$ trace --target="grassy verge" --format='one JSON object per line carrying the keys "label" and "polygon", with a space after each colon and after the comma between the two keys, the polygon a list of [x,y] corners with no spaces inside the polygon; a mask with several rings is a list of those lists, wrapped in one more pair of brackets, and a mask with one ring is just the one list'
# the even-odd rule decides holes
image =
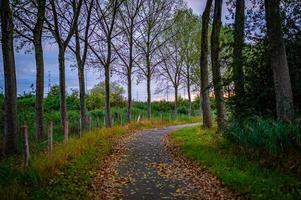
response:
{"label": "grassy verge", "polygon": [[93,178],[93,174],[96,168],[100,165],[103,158],[110,152],[112,145],[116,142],[118,138],[126,134],[143,129],[160,127],[170,125],[196,122],[199,118],[186,118],[181,120],[170,122],[158,120],[144,121],[137,123],[131,123],[125,126],[118,126],[108,129],[95,129],[91,132],[87,133],[81,138],[70,138],[69,143],[64,146],[61,142],[55,143],[54,150],[51,154],[43,151],[33,153],[31,157],[29,170],[24,171],[22,167],[22,156],[6,158],[0,161],[0,199],[83,199],[87,198],[88,188]]}
{"label": "grassy verge", "polygon": [[199,127],[191,127],[193,128],[188,128],[177,131],[171,135],[172,140],[179,146],[184,155],[200,164],[216,175],[225,185],[234,190],[243,194],[252,199],[301,199],[301,180],[297,178],[280,172],[276,170],[263,167],[258,160],[249,160],[244,154],[237,154],[235,147],[224,140],[221,135],[217,135],[215,128],[208,130],[202,129]]}

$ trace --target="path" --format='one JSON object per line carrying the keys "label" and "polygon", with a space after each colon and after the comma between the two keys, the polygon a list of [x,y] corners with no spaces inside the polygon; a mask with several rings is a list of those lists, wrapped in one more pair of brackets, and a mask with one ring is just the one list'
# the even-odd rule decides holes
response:
{"label": "path", "polygon": [[[148,130],[139,133],[129,140],[124,143],[124,148],[118,148],[118,152],[114,152],[117,156],[113,156],[108,163],[115,163],[105,166],[106,169],[115,168],[114,170],[110,170],[111,175],[107,176],[102,172],[99,179],[94,187],[102,192],[110,193],[100,197],[105,198],[132,200],[147,199],[151,200],[162,199],[237,199],[237,196],[226,189],[215,177],[186,160],[175,158],[171,152],[167,150],[164,139],[167,134],[179,129],[196,125],[198,124],[192,124],[190,125],[184,125]],[[126,149],[123,151],[119,150]]]}

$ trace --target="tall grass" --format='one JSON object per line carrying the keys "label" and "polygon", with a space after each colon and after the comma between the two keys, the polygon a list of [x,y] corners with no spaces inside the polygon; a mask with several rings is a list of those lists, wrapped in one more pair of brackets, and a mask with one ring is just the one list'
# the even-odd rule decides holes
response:
{"label": "tall grass", "polygon": [[[22,157],[18,156],[6,158],[0,161],[0,199],[21,199],[28,198],[28,194],[37,188],[47,186],[50,180],[62,175],[69,164],[80,159],[86,161],[83,167],[78,170],[82,170],[88,167],[96,160],[101,160],[110,150],[115,141],[121,136],[131,132],[143,129],[159,127],[184,123],[197,122],[199,118],[184,118],[176,121],[148,120],[143,120],[139,122],[130,123],[124,126],[115,126],[112,128],[98,128],[84,134],[82,138],[71,137],[67,145],[60,142],[57,142],[54,147],[54,151],[50,154],[44,150],[31,152],[32,154],[29,168],[25,171],[22,166]],[[72,177],[66,177],[72,180]]]}
{"label": "tall grass", "polygon": [[230,123],[224,132],[224,136],[232,143],[250,148],[261,151],[267,152],[273,155],[276,155],[290,151],[292,149],[297,150],[301,150],[301,124],[294,124],[266,119],[255,118],[241,121],[234,121]]}

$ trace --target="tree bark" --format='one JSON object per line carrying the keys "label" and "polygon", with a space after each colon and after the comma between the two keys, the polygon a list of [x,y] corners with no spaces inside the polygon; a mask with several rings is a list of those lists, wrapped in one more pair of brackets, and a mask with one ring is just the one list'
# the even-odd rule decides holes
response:
{"label": "tree bark", "polygon": [[188,115],[191,116],[192,112],[192,107],[191,92],[191,86],[190,77],[191,79],[190,74],[190,68],[188,65],[187,70],[187,84],[188,100],[188,104],[189,102],[188,109]]}
{"label": "tree bark", "polygon": [[131,71],[132,70],[128,71],[128,76],[127,74],[128,81],[127,79],[128,84],[127,82],[128,86],[127,84],[128,90],[128,96],[127,111],[127,121],[130,122],[131,122],[131,118],[132,102],[132,82]]}
{"label": "tree bark", "polygon": [[178,86],[176,85],[174,86],[175,94],[174,92],[175,98],[175,103],[174,106],[175,104],[174,111],[175,115],[177,115],[178,100]]}
{"label": "tree bark", "polygon": [[225,115],[223,91],[222,81],[220,69],[219,56],[220,49],[219,45],[220,45],[219,39],[220,35],[221,25],[222,3],[222,0],[215,0],[214,16],[212,32],[211,39],[211,56],[212,66],[213,80],[215,97],[216,101],[217,117],[217,121],[218,129],[221,130],[224,125],[225,119]]}
{"label": "tree bark", "polygon": [[276,101],[277,119],[285,121],[291,121],[294,117],[293,98],[290,77],[285,47],[282,30],[281,24],[280,7],[280,0],[265,0],[266,17],[267,25],[267,31],[269,40],[271,61],[271,66],[273,71],[274,83],[276,97]]}
{"label": "tree bark", "polygon": [[[149,55],[146,56],[147,72],[147,78],[146,76],[147,80],[147,116],[149,120],[151,117],[151,75],[152,77],[151,72],[151,64],[150,60]],[[148,47],[147,49],[149,49]]]}
{"label": "tree bark", "polygon": [[[81,133],[87,126],[86,110],[85,91],[85,72],[84,74],[85,67],[86,51],[87,51],[86,48],[88,47],[84,46],[83,60],[81,57],[81,54],[80,39],[78,27],[76,27],[75,30],[75,43],[76,41],[75,47],[75,51],[78,69],[78,75],[79,87],[80,107],[80,111],[81,131],[80,129]],[[87,40],[87,38],[84,39]]]}
{"label": "tree bark", "polygon": [[80,62],[81,65],[77,65],[81,67],[78,68],[79,88],[80,95],[79,93],[80,99],[80,118],[82,126],[82,130],[84,130],[86,127],[87,126],[86,111],[85,89],[85,77],[84,68]]}
{"label": "tree bark", "polygon": [[147,116],[149,120],[151,117],[151,78],[149,75],[147,78]]}
{"label": "tree bark", "polygon": [[105,117],[106,127],[108,128],[112,127],[111,115],[110,110],[110,68],[109,66],[105,66]]}
{"label": "tree bark", "polygon": [[127,72],[128,92],[128,97],[127,114],[127,121],[130,122],[131,120],[132,102],[132,78],[133,60],[133,47],[134,43],[133,40],[133,30],[134,24],[135,23],[131,22],[130,36],[129,43],[129,64]]}
{"label": "tree bark", "polygon": [[43,54],[42,39],[42,35],[43,25],[45,17],[46,1],[44,0],[39,0],[38,3],[38,15],[36,24],[34,30],[34,47],[35,51],[36,71],[36,101],[35,105],[36,113],[35,111],[36,119],[36,137],[37,137],[39,141],[43,138],[44,132],[43,120],[44,112],[43,106],[44,92],[44,59]]}
{"label": "tree bark", "polygon": [[202,35],[200,63],[201,79],[201,93],[202,101],[203,121],[203,127],[206,128],[211,128],[212,124],[211,113],[210,103],[209,92],[209,80],[208,76],[209,72],[208,67],[208,31],[210,12],[213,0],[207,0],[206,7],[204,12],[202,16]]}
{"label": "tree bark", "polygon": [[236,11],[234,29],[234,33],[233,60],[233,72],[235,89],[235,93],[236,97],[240,99],[244,97],[245,92],[244,88],[244,84],[243,59],[242,52],[244,44],[244,38],[245,18],[245,0],[237,0],[236,3]]}
{"label": "tree bark", "polygon": [[65,73],[65,51],[63,47],[59,47],[59,72],[60,98],[60,104],[61,120],[61,124],[64,135],[65,135],[66,128],[66,124],[68,119],[67,116],[66,97],[66,92]]}
{"label": "tree bark", "polygon": [[15,63],[13,41],[13,27],[14,29],[12,14],[8,0],[2,0],[0,5],[1,13],[1,21],[2,45],[3,63],[4,67],[5,89],[5,95],[4,104],[5,108],[4,125],[4,154],[12,154],[17,152],[17,102],[16,104],[17,96],[16,80]]}

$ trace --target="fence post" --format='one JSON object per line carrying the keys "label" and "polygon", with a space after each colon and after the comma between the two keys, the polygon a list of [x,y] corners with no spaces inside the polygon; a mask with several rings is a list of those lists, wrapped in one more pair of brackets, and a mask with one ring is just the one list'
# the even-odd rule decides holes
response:
{"label": "fence post", "polygon": [[51,120],[48,125],[48,151],[50,154],[53,150],[53,123]]}
{"label": "fence post", "polygon": [[140,120],[140,114],[137,119],[137,122],[141,121]]}
{"label": "fence post", "polygon": [[65,127],[65,131],[63,132],[65,132],[64,139],[64,143],[67,144],[68,142],[68,138],[69,132],[68,134],[69,128],[69,121],[68,120],[64,123],[66,123]]}
{"label": "fence post", "polygon": [[24,168],[27,169],[29,165],[29,161],[30,155],[29,149],[28,134],[28,126],[25,124],[24,124],[21,129],[22,129],[23,142],[24,154]]}

